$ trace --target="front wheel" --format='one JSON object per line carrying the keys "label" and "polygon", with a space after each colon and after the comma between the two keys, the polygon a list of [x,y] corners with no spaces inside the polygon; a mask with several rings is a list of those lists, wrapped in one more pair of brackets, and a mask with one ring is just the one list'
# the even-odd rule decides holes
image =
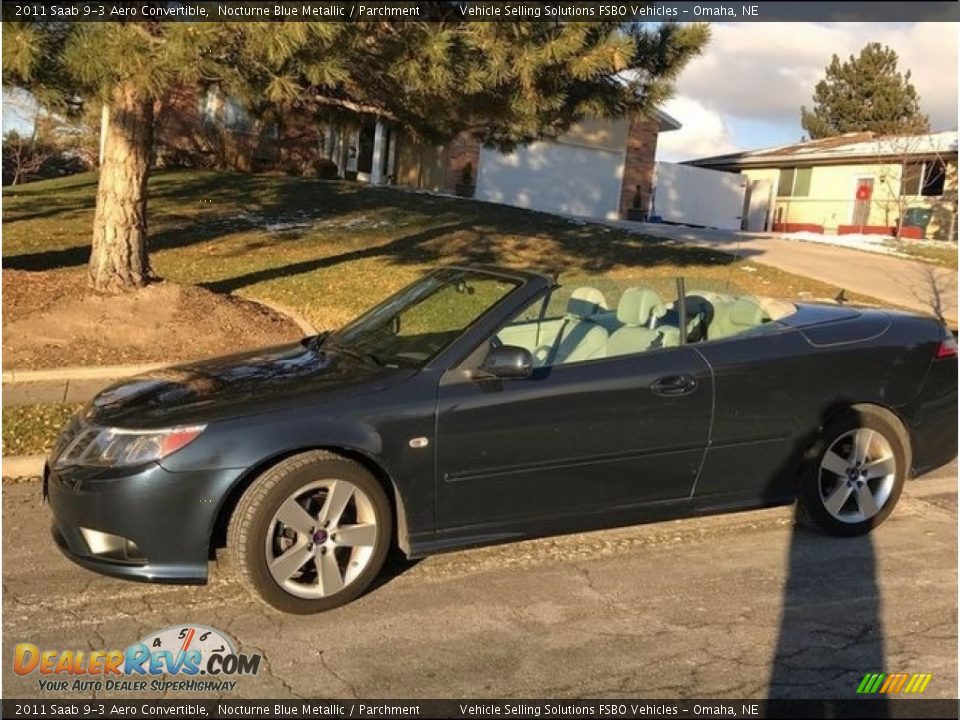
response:
{"label": "front wheel", "polygon": [[298,614],[316,613],[338,607],[359,597],[380,571],[390,546],[392,519],[390,504],[381,486],[373,476],[355,462],[327,452],[314,451],[289,458],[270,469],[247,489],[233,514],[228,531],[228,550],[232,555],[232,564],[241,581],[256,598],[281,611]]}
{"label": "front wheel", "polygon": [[848,410],[825,427],[801,478],[798,495],[803,514],[821,529],[833,535],[851,536],[865,534],[884,521],[893,510],[899,498],[909,467],[909,441],[898,421],[879,409],[861,407]]}

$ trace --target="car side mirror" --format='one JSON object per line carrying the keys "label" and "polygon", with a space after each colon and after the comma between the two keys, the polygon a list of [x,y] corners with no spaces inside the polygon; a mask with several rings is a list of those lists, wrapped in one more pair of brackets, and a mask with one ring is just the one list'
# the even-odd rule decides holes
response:
{"label": "car side mirror", "polygon": [[500,378],[523,378],[528,377],[532,374],[534,361],[531,353],[523,347],[504,345],[492,348],[480,368],[485,373]]}

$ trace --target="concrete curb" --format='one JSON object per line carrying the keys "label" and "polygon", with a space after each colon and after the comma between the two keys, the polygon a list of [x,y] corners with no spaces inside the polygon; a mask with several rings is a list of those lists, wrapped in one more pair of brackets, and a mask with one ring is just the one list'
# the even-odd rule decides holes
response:
{"label": "concrete curb", "polygon": [[304,335],[310,336],[318,334],[319,330],[312,325],[306,318],[296,311],[282,305],[256,298],[236,295],[237,298],[263,306],[286,317],[296,324]]}
{"label": "concrete curb", "polygon": [[45,370],[8,370],[2,372],[2,384],[11,384],[35,382],[65,382],[73,380],[105,380],[122,378],[166,367],[173,363],[149,363],[137,365],[113,365],[57,368]]}
{"label": "concrete curb", "polygon": [[2,475],[3,479],[12,479],[25,478],[32,479],[41,477],[46,457],[42,455],[34,455],[32,456],[4,456],[2,459]]}

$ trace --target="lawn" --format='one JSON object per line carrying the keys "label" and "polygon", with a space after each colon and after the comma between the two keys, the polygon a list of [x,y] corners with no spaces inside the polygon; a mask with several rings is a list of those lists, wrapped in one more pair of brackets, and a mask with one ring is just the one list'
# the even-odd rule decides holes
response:
{"label": "lawn", "polygon": [[[542,268],[578,275],[602,273],[625,279],[652,279],[680,275],[714,285],[728,283],[744,291],[778,296],[835,297],[838,288],[710,250],[665,243],[621,230],[493,204],[388,188],[372,188],[352,183],[279,176],[185,171],[156,172],[150,181],[149,238],[153,266],[158,276],[181,283],[197,284],[214,291],[267,300],[301,311],[317,328],[335,327],[426,270],[441,263],[466,262]],[[49,271],[62,282],[79,282],[88,256],[96,186],[94,173],[4,189],[3,267],[26,271]]]}
{"label": "lawn", "polygon": [[2,454],[6,456],[46,454],[50,451],[58,433],[80,406],[71,404],[8,406],[3,408],[2,447]]}
{"label": "lawn", "polygon": [[958,248],[956,244],[946,242],[935,244],[929,242],[921,243],[904,240],[893,244],[897,251],[913,259],[957,270],[958,266]]}

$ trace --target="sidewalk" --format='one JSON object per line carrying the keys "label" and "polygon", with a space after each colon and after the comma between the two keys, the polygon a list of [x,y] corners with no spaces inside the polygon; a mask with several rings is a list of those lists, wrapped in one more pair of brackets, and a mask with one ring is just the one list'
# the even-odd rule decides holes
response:
{"label": "sidewalk", "polygon": [[745,233],[678,226],[624,221],[605,221],[611,226],[655,237],[677,240],[686,243],[715,249],[834,285],[848,291],[870,296],[890,304],[929,314],[941,315],[956,329],[958,317],[957,294],[957,273],[953,270],[913,260],[837,246],[788,239],[767,233]]}
{"label": "sidewalk", "polygon": [[165,367],[167,363],[153,363],[138,365],[124,365],[66,368],[31,371],[4,371],[2,375],[3,385],[3,406],[9,406],[36,404],[82,403],[90,399],[100,390],[121,379]]}

